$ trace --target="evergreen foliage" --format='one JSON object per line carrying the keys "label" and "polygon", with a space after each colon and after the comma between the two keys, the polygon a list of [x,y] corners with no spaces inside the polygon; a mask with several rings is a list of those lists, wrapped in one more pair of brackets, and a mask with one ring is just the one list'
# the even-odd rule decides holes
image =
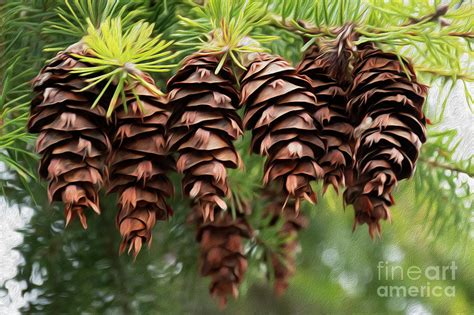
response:
{"label": "evergreen foliage", "polygon": [[[442,130],[444,116],[452,107],[450,95],[457,83],[463,84],[467,103],[472,111],[474,10],[472,1],[390,0],[203,0],[96,0],[0,0],[0,196],[10,203],[34,208],[34,216],[24,231],[25,239],[19,249],[24,258],[16,279],[25,282],[30,299],[23,311],[30,313],[65,313],[143,314],[191,312],[199,304],[198,314],[216,310],[214,305],[204,305],[203,281],[197,279],[199,256],[201,273],[212,276],[211,291],[225,304],[227,294],[236,296],[238,283],[242,300],[230,304],[228,313],[258,310],[279,313],[293,313],[307,308],[315,312],[353,311],[350,306],[338,305],[347,292],[323,276],[338,269],[321,262],[319,255],[334,248],[361,253],[349,267],[358,279],[367,279],[361,270],[376,257],[382,259],[386,244],[400,244],[407,253],[419,252],[430,263],[444,262],[440,247],[451,246],[472,253],[474,155],[460,157],[455,154],[459,139],[455,130]],[[336,60],[335,68],[352,70],[361,48],[374,45],[397,60],[401,68],[399,75],[411,80],[416,73],[419,83],[437,87],[441,96],[423,108],[428,131],[412,176],[394,188],[393,225],[385,225],[386,237],[374,243],[358,230],[350,238],[350,215],[343,212],[342,196],[330,188],[323,196],[323,183],[313,182],[308,190],[318,195],[302,199],[319,200],[316,205],[301,200],[301,219],[296,218],[300,200],[295,203],[275,185],[264,187],[262,180],[269,167],[261,156],[249,152],[253,146],[252,131],[224,138],[227,147],[241,157],[225,170],[227,188],[217,194],[226,203],[215,213],[223,221],[232,219],[245,223],[235,254],[223,244],[208,247],[200,234],[196,244],[195,231],[210,229],[218,244],[221,231],[232,230],[232,224],[210,223],[189,215],[196,202],[191,184],[204,176],[211,184],[219,180],[220,174],[197,174],[191,166],[185,176],[169,173],[175,196],[143,178],[143,188],[168,197],[173,216],[167,206],[160,207],[166,214],[151,218],[146,206],[121,207],[121,219],[133,220],[122,233],[122,249],[129,244],[137,255],[142,243],[153,244],[134,260],[124,255],[117,257],[120,235],[113,224],[117,213],[116,195],[101,195],[101,216],[90,218],[87,234],[74,223],[66,229],[57,204],[48,205],[45,185],[36,175],[39,156],[33,153],[37,136],[27,132],[30,102],[33,98],[31,82],[45,65],[50,65],[56,52],[65,50],[76,42],[84,46],[84,53],[71,52],[70,57],[88,66],[74,68],[67,74],[85,81],[74,93],[91,93],[90,108],[103,107],[107,119],[100,129],[117,144],[136,154],[135,144],[142,138],[117,139],[114,124],[132,124],[147,136],[147,122],[144,118],[152,103],[171,113],[174,120],[182,118],[179,100],[165,101],[167,81],[176,73],[170,84],[174,96],[182,90],[186,93],[189,116],[205,117],[194,126],[214,130],[216,137],[230,133],[251,108],[236,109],[239,101],[232,99],[232,115],[225,107],[212,112],[201,103],[200,112],[192,109],[195,91],[219,91],[232,96],[249,82],[238,80],[254,72],[250,67],[257,56],[281,56],[295,66],[282,71],[288,82],[303,82],[294,72],[311,47],[320,47]],[[206,258],[215,246],[239,263],[237,280],[220,279],[218,271],[206,269]],[[451,307],[460,312],[469,310],[469,296],[474,290],[469,280],[460,280],[460,295],[449,305],[430,299],[431,310],[442,313]],[[290,280],[290,293],[274,305],[259,304],[267,292],[261,288],[264,278],[270,279],[281,292]],[[383,301],[354,295],[351,301],[370,312],[391,310]],[[160,128],[160,141],[174,132],[180,137],[192,137],[174,125],[152,122]],[[460,264],[460,279],[472,279],[471,256]],[[200,73],[202,87],[191,84],[195,74],[188,71],[186,65]],[[418,233],[428,248],[417,248],[410,238]],[[271,210],[275,203],[291,208],[283,216]],[[382,282],[372,279],[363,284],[365,290],[372,290]],[[127,174],[122,177],[138,186],[141,174],[132,180]],[[297,233],[300,237],[303,254],[297,259],[298,248]],[[198,156],[216,156],[205,148]],[[130,165],[139,165],[137,156],[130,157]],[[216,108],[224,103],[216,100],[207,107]],[[139,159],[154,161],[147,151]],[[306,225],[304,218],[312,220],[306,230],[298,231]],[[336,83],[345,90],[350,86],[342,81]],[[206,113],[217,115],[208,123]],[[230,231],[224,238],[228,243],[233,235]],[[190,150],[182,149],[173,149],[185,155]],[[306,106],[299,100],[292,107]],[[303,84],[308,91],[312,84],[308,81]],[[225,124],[235,120],[232,129]],[[373,257],[366,253],[373,247]],[[448,235],[456,235],[455,242]]]}

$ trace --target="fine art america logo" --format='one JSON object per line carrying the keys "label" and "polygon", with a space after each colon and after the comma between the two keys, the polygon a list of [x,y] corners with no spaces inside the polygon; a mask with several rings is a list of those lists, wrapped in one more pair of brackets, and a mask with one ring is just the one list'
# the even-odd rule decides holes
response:
{"label": "fine art america logo", "polygon": [[[456,278],[456,273],[457,267],[454,261],[447,265],[437,266],[439,265],[432,265],[421,267],[413,265],[406,267],[395,265],[391,265],[385,261],[380,261],[377,266],[378,276],[378,280],[384,282],[389,282],[387,285],[382,285],[377,288],[377,294],[381,297],[455,297],[455,285],[450,285]],[[415,284],[402,285],[403,282],[413,283]],[[396,282],[392,286],[390,282]]]}

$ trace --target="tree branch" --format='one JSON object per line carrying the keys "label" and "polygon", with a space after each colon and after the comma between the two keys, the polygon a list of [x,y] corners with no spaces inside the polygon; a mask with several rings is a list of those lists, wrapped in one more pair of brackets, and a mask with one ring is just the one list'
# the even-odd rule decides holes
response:
{"label": "tree branch", "polygon": [[443,169],[452,171],[458,173],[466,174],[470,177],[474,177],[474,172],[467,170],[451,165],[432,160],[430,160],[426,158],[421,157],[420,156],[419,161],[424,163],[430,166]]}
{"label": "tree branch", "polygon": [[404,26],[420,23],[425,22],[435,22],[439,21],[442,26],[448,26],[447,21],[441,19],[441,17],[445,15],[448,11],[449,7],[449,5],[441,5],[439,6],[438,6],[435,12],[424,16],[420,18],[411,17],[409,18],[410,22],[403,25]]}
{"label": "tree branch", "polygon": [[281,28],[286,30],[297,34],[303,37],[309,35],[320,35],[318,34],[334,35],[334,33],[331,29],[327,28],[320,28],[315,26],[308,22],[303,20],[299,20],[295,23],[285,20],[281,16],[273,15],[272,18],[270,25],[271,25],[277,28]]}
{"label": "tree branch", "polygon": [[474,39],[474,32],[449,32],[448,35],[451,36],[461,37],[465,38]]}
{"label": "tree branch", "polygon": [[455,76],[457,79],[465,81],[474,81],[474,76],[472,76],[466,73],[456,73],[452,71],[448,71],[441,69],[434,69],[415,65],[415,69],[419,72],[437,76],[440,77],[451,77]]}
{"label": "tree branch", "polygon": [[[302,36],[315,35],[323,34],[333,36],[337,35],[339,28],[326,28],[316,27],[311,23],[300,19],[294,23],[283,19],[281,16],[273,15],[270,25],[275,27],[284,29]],[[449,6],[447,5],[439,5],[434,13],[428,14],[420,18],[410,17],[409,22],[401,25],[402,26],[407,26],[422,23],[438,21],[442,27],[449,25],[449,22],[441,18],[448,12]],[[470,39],[474,39],[474,32],[449,32],[448,35],[451,36],[461,37]],[[376,30],[375,33],[379,33]]]}

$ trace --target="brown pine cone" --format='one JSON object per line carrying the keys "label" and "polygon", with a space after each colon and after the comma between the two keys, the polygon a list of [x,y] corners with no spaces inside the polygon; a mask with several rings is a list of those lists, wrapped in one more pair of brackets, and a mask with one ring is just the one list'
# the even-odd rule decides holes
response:
{"label": "brown pine cone", "polygon": [[[337,52],[320,50],[318,46],[312,46],[307,51],[303,59],[297,68],[298,73],[305,75],[310,78],[313,92],[317,98],[318,104],[318,108],[313,116],[321,127],[320,136],[327,144],[328,150],[318,162],[324,170],[324,192],[331,183],[338,193],[340,186],[345,186],[345,172],[352,167],[352,152],[350,144],[351,136],[353,130],[347,110],[347,98],[346,91],[349,87],[349,82],[344,79],[346,75],[335,72],[333,60]],[[348,68],[343,68],[338,71],[350,72]],[[343,58],[347,58],[347,55],[336,57]]]}
{"label": "brown pine cone", "polygon": [[370,43],[360,47],[360,58],[354,69],[354,80],[351,90],[351,99],[348,106],[354,125],[358,125],[354,132],[356,138],[355,153],[356,163],[355,167],[354,182],[344,194],[346,202],[354,205],[355,213],[355,221],[354,225],[368,223],[371,237],[380,233],[380,219],[390,219],[389,206],[394,203],[391,193],[398,181],[412,175],[422,142],[426,141],[425,117],[422,108],[427,92],[427,87],[417,82],[412,65],[405,59],[404,63],[407,74],[395,54],[383,52]]}
{"label": "brown pine cone", "polygon": [[238,289],[243,279],[248,265],[244,250],[244,238],[249,238],[251,234],[251,229],[246,220],[244,214],[238,212],[235,220],[229,211],[222,211],[216,214],[214,222],[205,221],[200,210],[196,208],[190,216],[190,221],[197,225],[197,240],[200,244],[200,257],[199,261],[201,275],[210,277],[211,281],[209,289],[212,296],[218,299],[221,307],[225,307],[229,296],[238,297]]}
{"label": "brown pine cone", "polygon": [[232,143],[242,134],[241,122],[237,112],[239,96],[234,87],[235,81],[231,69],[225,66],[220,70],[219,74],[214,74],[219,62],[218,56],[201,53],[195,53],[186,59],[181,68],[174,77],[169,80],[168,85],[170,100],[169,107],[172,112],[169,122],[169,146],[172,151],[176,151],[180,154],[177,163],[177,171],[184,173],[183,186],[184,193],[193,199],[203,215],[204,220],[213,220],[215,211],[227,208],[224,199],[230,192],[227,180],[227,168],[237,168],[240,164],[240,158]]}
{"label": "brown pine cone", "polygon": [[302,198],[312,202],[316,202],[316,196],[310,185],[311,181],[323,177],[324,171],[318,162],[327,150],[325,144],[318,134],[318,122],[313,118],[318,109],[315,97],[311,91],[311,85],[307,77],[297,74],[295,69],[281,58],[264,53],[250,55],[252,59],[241,79],[241,104],[246,104],[244,120],[244,125],[247,130],[252,130],[252,152],[266,156],[264,183],[276,182],[285,196],[295,200],[295,208],[297,212]]}
{"label": "brown pine cone", "polygon": [[[124,251],[127,246],[137,255],[144,243],[150,244],[152,237],[152,230],[157,220],[167,220],[172,213],[165,199],[173,194],[173,186],[166,175],[167,171],[174,169],[175,163],[166,148],[165,127],[170,114],[164,109],[166,99],[154,94],[141,84],[137,83],[134,87],[128,87],[125,94],[127,101],[126,108],[121,104],[115,111],[115,129],[113,141],[113,150],[110,160],[110,187],[109,192],[118,192],[119,196],[118,205],[117,225],[123,238],[120,247],[120,252]],[[151,77],[143,73],[138,73],[150,86],[155,84]]]}
{"label": "brown pine cone", "polygon": [[87,228],[85,209],[90,208],[97,213],[100,213],[98,192],[102,185],[106,174],[104,160],[111,148],[110,142],[106,132],[105,109],[100,104],[92,109],[91,107],[98,94],[97,89],[91,88],[83,92],[78,91],[87,86],[86,77],[72,73],[73,69],[90,66],[80,61],[72,55],[85,55],[87,48],[83,44],[78,43],[59,53],[42,69],[40,73],[33,81],[34,97],[31,104],[31,113],[28,124],[29,131],[33,133],[39,133],[36,146],[36,150],[41,156],[39,171],[41,177],[49,180],[48,195],[50,201],[62,201],[64,205],[66,225],[77,215],[83,227]]}

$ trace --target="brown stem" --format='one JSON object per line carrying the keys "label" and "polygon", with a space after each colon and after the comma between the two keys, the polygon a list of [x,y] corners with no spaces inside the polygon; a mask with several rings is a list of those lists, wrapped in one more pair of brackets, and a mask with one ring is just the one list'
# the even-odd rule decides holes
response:
{"label": "brown stem", "polygon": [[474,172],[469,171],[455,166],[443,163],[442,163],[424,158],[419,158],[419,161],[424,163],[430,166],[443,169],[448,170],[459,173],[462,173],[467,175],[470,177],[474,177]]}
{"label": "brown stem", "polygon": [[[320,34],[333,35],[333,36],[338,34],[340,28],[323,28],[317,27],[310,23],[306,21],[302,20],[297,20],[298,27],[295,24],[285,20],[280,16],[274,15],[271,24],[276,27],[285,29],[288,31],[293,32],[304,37],[310,35],[318,35]],[[441,5],[437,7],[435,12],[424,16],[420,18],[410,17],[409,22],[402,25],[402,26],[406,26],[420,23],[440,21],[441,26],[447,26],[450,24],[445,20],[441,18],[448,12],[449,6],[447,5]],[[451,32],[447,35],[469,38],[474,38],[474,32]]]}
{"label": "brown stem", "polygon": [[282,28],[286,30],[297,34],[303,37],[307,37],[309,35],[320,35],[318,34],[334,35],[334,30],[327,28],[321,28],[317,27],[306,21],[302,20],[297,21],[298,26],[291,22],[283,19],[282,17],[274,15],[272,20],[270,24],[271,25],[277,28]]}
{"label": "brown stem", "polygon": [[403,25],[405,26],[424,22],[434,22],[438,21],[442,23],[442,24],[446,22],[439,19],[448,12],[449,6],[450,5],[441,5],[439,6],[438,6],[435,12],[431,14],[426,15],[420,18],[416,18],[412,17],[409,18],[410,22]]}
{"label": "brown stem", "polygon": [[451,78],[455,75],[457,79],[465,81],[472,81],[474,80],[474,76],[472,76],[466,73],[455,73],[448,71],[440,69],[433,69],[427,68],[420,66],[415,65],[417,72],[426,73],[440,77],[447,77]]}
{"label": "brown stem", "polygon": [[467,38],[474,39],[474,32],[449,32],[448,35],[450,36],[454,36]]}

